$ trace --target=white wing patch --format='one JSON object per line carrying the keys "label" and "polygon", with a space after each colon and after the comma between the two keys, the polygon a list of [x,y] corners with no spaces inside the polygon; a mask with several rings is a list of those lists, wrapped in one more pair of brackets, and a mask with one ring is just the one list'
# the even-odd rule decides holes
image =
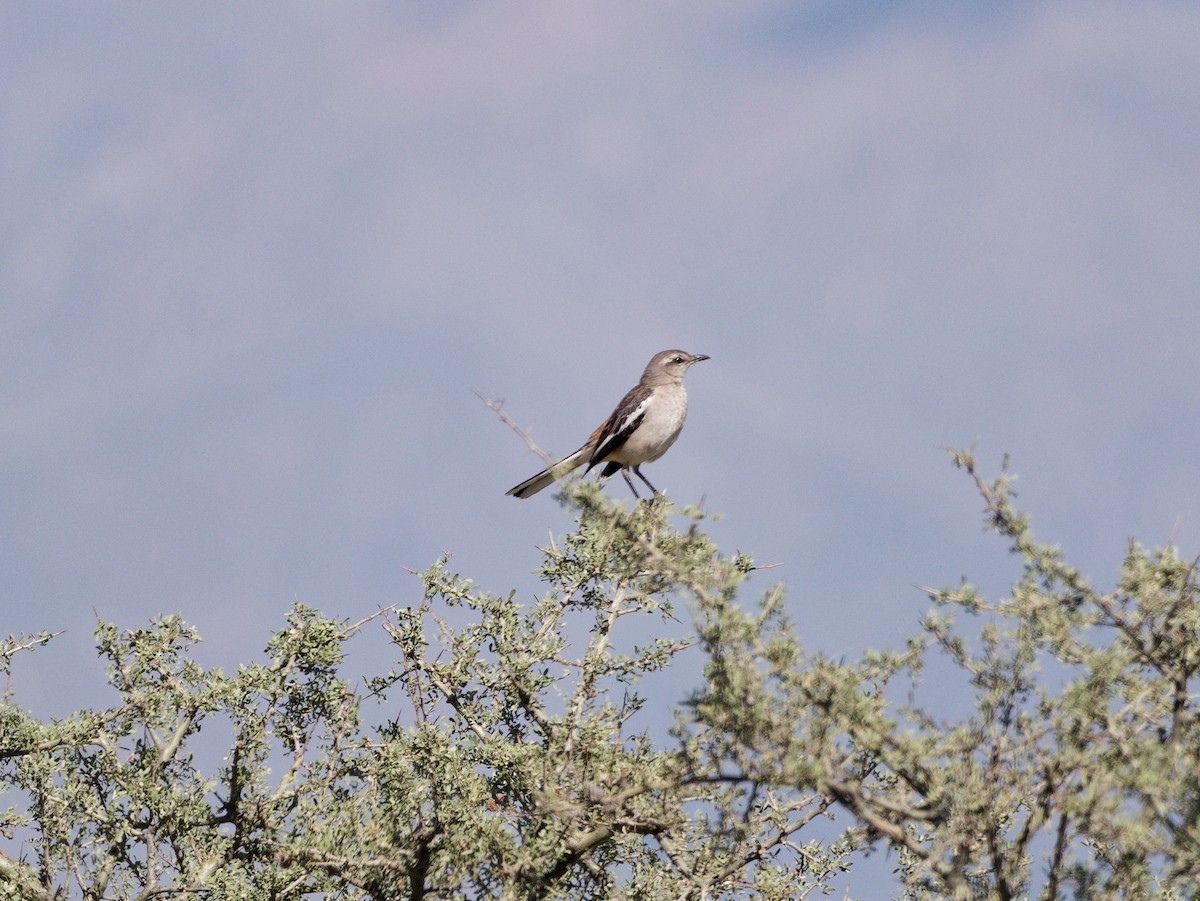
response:
{"label": "white wing patch", "polygon": [[653,399],[652,396],[645,399],[624,418],[616,431],[617,435],[625,434],[629,430],[633,428],[639,419],[645,414]]}
{"label": "white wing patch", "polygon": [[637,429],[646,414],[653,397],[648,396],[618,420],[594,451],[591,458],[591,465],[601,462],[611,453],[615,453]]}

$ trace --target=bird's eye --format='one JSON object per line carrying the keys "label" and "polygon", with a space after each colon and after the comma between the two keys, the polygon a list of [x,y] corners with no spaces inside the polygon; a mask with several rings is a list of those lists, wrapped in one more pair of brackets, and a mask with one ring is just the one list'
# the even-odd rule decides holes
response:
{"label": "bird's eye", "polygon": [[684,362],[684,358],[678,355],[674,358],[673,362],[678,363],[680,363]]}

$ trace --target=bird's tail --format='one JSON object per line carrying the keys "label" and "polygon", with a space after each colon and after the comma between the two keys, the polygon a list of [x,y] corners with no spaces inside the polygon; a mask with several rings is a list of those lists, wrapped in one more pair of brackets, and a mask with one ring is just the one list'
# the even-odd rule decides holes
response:
{"label": "bird's tail", "polygon": [[506,492],[506,496],[513,496],[519,498],[527,498],[539,492],[560,478],[566,475],[585,463],[590,449],[589,445],[585,445],[572,454],[535,475]]}

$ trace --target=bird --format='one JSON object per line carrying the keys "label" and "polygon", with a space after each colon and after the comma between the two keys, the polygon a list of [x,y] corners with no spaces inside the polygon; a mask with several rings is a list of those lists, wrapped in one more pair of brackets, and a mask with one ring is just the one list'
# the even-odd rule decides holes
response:
{"label": "bird", "polygon": [[565,475],[586,464],[585,474],[598,465],[605,464],[600,476],[609,477],[619,470],[636,498],[641,499],[629,474],[630,470],[642,480],[655,496],[659,493],[652,483],[641,473],[640,466],[658,459],[674,444],[683,426],[687,411],[687,394],[683,384],[683,376],[693,364],[710,358],[703,354],[693,354],[675,349],[658,352],[648,363],[638,384],[626,394],[605,422],[599,426],[578,450],[509,490],[505,495],[520,498],[531,497]]}

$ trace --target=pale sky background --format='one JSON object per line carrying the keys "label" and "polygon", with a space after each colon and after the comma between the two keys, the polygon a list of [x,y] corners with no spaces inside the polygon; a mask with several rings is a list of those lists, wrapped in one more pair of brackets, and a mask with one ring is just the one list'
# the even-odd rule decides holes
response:
{"label": "pale sky background", "polygon": [[[549,450],[568,453],[599,423],[657,350],[676,346],[713,357],[690,372],[691,415],[678,445],[645,473],[680,504],[702,500],[725,517],[710,530],[720,545],[783,566],[753,580],[747,602],[778,577],[807,646],[840,656],[900,644],[928,605],[913,584],[951,585],[965,574],[996,595],[1019,570],[1000,539],[980,531],[980,500],[943,451],[978,439],[983,470],[993,474],[1007,451],[1036,530],[1102,586],[1110,585],[1130,537],[1200,555],[1200,364],[1200,3],[748,2],[730,3],[0,4],[0,633],[67,629],[54,644],[14,667],[19,701],[45,714],[108,702],[91,638],[96,615],[130,628],[178,610],[203,633],[202,662],[230,667],[255,657],[296,600],[351,619],[418,598],[417,571],[452,550],[455,568],[492,590],[534,596],[538,545],[570,524],[548,492],[524,502],[503,495],[541,465],[470,391],[493,396]],[[379,670],[390,664],[381,642],[363,642],[354,665]]]}

